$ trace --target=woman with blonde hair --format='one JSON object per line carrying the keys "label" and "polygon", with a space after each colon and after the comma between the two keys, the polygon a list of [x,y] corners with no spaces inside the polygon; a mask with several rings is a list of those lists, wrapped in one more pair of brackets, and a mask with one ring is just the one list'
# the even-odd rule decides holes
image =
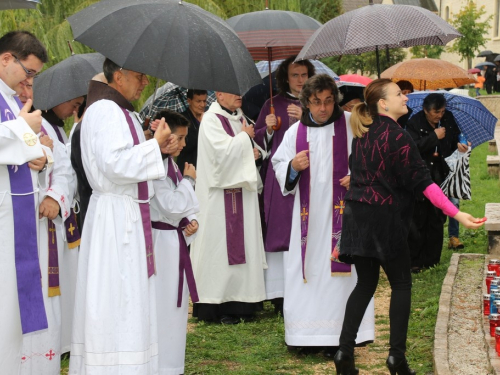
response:
{"label": "woman with blonde hair", "polygon": [[381,266],[388,277],[392,290],[390,308],[390,345],[389,356],[386,363],[392,375],[414,375],[415,371],[411,370],[405,357],[407,332],[411,303],[411,287],[410,256],[407,239],[413,209],[414,193],[421,192],[448,216],[453,217],[468,228],[476,229],[482,225],[482,221],[458,210],[433,182],[412,138],[395,120],[407,112],[407,97],[401,93],[401,89],[389,79],[378,79],[370,83],[364,90],[365,101],[353,107],[350,122],[354,137],[349,165],[351,173],[350,188],[346,195],[346,206],[344,210],[340,254],[335,254],[341,261],[354,264],[358,275],[358,283],[348,299],[340,340],[340,348],[334,358],[337,374],[344,375],[354,375],[359,373],[354,364],[354,348],[357,332],[365,311],[377,287]]}

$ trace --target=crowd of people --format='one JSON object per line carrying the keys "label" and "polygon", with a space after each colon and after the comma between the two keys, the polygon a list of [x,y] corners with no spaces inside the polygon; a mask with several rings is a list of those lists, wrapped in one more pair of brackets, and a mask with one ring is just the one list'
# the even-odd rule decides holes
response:
{"label": "crowd of people", "polygon": [[[31,33],[16,31],[0,37],[0,231],[3,242],[0,253],[0,281],[5,292],[0,317],[0,368],[7,374],[59,374],[61,353],[70,352],[69,374],[184,374],[188,305],[192,300],[194,318],[227,325],[253,320],[267,299],[284,319],[286,345],[292,350],[322,349],[333,358],[338,375],[355,374],[354,348],[375,340],[374,296],[381,266],[387,275],[392,289],[390,308],[390,347],[387,365],[392,374],[415,374],[406,361],[406,335],[411,305],[411,273],[436,264],[440,260],[445,214],[456,221],[467,228],[478,228],[482,222],[459,210],[438,187],[447,172],[442,162],[451,151],[468,149],[457,141],[458,127],[445,108],[444,96],[430,93],[421,111],[405,121],[406,131],[397,121],[408,113],[404,88],[384,78],[368,84],[363,94],[341,93],[332,77],[316,73],[309,60],[294,62],[294,56],[282,62],[277,73],[279,93],[265,103],[255,124],[241,111],[242,96],[216,91],[216,101],[205,111],[207,91],[188,90],[189,109],[181,114],[168,110],[161,111],[146,130],[131,102],[138,99],[149,80],[145,74],[125,69],[106,58],[102,71],[90,83],[87,97],[72,98],[44,112],[32,108],[32,83],[48,58],[44,46]],[[68,138],[63,130],[64,119],[79,115]]]}

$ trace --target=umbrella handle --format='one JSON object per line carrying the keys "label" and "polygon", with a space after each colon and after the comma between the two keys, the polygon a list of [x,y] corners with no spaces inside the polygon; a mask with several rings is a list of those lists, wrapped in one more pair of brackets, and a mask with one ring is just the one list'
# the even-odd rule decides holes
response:
{"label": "umbrella handle", "polygon": [[151,118],[148,114],[148,117],[147,115],[143,124],[143,130],[145,130],[149,129],[149,126]]}
{"label": "umbrella handle", "polygon": [[[272,129],[275,130],[275,131],[280,129],[282,123],[281,118],[280,116],[276,116],[276,125],[273,126]],[[270,108],[270,114],[275,114],[275,110],[273,105],[271,105]]]}

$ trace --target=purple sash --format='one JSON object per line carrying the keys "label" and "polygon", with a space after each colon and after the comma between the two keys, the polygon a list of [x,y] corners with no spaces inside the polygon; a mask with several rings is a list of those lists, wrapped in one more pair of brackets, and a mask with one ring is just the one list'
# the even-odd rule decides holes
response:
{"label": "purple sash", "polygon": [[[156,272],[152,237],[152,232],[149,203],[147,202],[149,199],[149,194],[147,181],[138,182],[138,200],[146,202],[139,204],[143,226],[145,241],[148,276],[150,277]],[[139,143],[138,135],[133,122],[128,112],[125,108],[120,107],[124,114],[128,124],[133,139],[134,145],[138,145]]]}
{"label": "purple sash", "polygon": [[[27,163],[18,166],[12,165],[7,166],[9,174],[12,199],[14,226],[15,261],[18,297],[22,330],[23,334],[46,329],[48,325],[43,299],[37,241],[36,213],[31,172]],[[0,94],[1,121],[5,122],[16,118],[2,95]],[[16,98],[20,108],[24,105]]]}
{"label": "purple sash", "polygon": [[[81,238],[77,222],[76,215],[71,207],[69,215],[64,222],[66,234],[67,243],[70,250],[79,246],[81,241]],[[52,124],[51,125],[55,132],[59,141],[63,144],[65,144],[64,140],[61,133],[59,126]]]}
{"label": "purple sash", "polygon": [[[182,294],[184,278],[184,272],[186,275],[186,279],[192,302],[194,303],[199,301],[196,285],[191,262],[188,249],[183,232],[183,228],[187,226],[190,222],[187,218],[183,218],[177,228],[171,225],[163,222],[152,222],[152,228],[159,230],[176,230],[178,235],[179,245],[179,273],[178,292],[177,307],[181,307],[182,301]],[[173,182],[177,186],[182,179],[182,176],[176,167],[171,157],[168,157],[168,168],[167,175]]]}
{"label": "purple sash", "polygon": [[[344,196],[347,190],[339,184],[339,180],[348,174],[348,161],[347,136],[345,114],[340,119],[333,124],[335,135],[332,139],[333,157],[333,163],[332,186],[333,193],[332,238],[332,252],[340,237],[342,222],[342,218],[344,207]],[[306,168],[305,170],[301,171],[299,183],[300,197],[301,237],[302,274],[304,282],[308,282],[305,275],[305,261],[307,244],[309,218],[310,186],[310,168]],[[309,149],[309,145],[307,141],[307,127],[301,123],[299,123],[296,142],[296,153]],[[333,261],[331,261],[331,276],[338,275],[349,276],[351,271],[351,265]]]}
{"label": "purple sash", "polygon": [[[244,238],[244,224],[242,188],[234,188],[232,189],[224,189],[225,220],[226,222],[226,240],[229,265],[246,264]],[[227,118],[217,113],[216,115],[222,123],[223,128],[229,136],[234,137],[235,135]]]}
{"label": "purple sash", "polygon": [[[51,297],[61,295],[60,288],[59,272],[58,259],[58,250],[55,225],[52,220],[47,218],[48,225],[48,292],[48,296]],[[48,135],[45,129],[42,124],[41,131],[43,134]],[[52,176],[50,176],[49,180],[51,185],[52,181]]]}

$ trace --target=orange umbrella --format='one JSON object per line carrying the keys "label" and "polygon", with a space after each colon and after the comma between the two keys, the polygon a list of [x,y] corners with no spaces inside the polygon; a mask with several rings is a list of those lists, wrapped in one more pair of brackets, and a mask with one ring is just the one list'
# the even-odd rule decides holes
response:
{"label": "orange umbrella", "polygon": [[400,80],[406,80],[411,82],[415,90],[433,90],[443,88],[450,88],[459,87],[467,84],[476,82],[475,78],[465,70],[451,63],[442,60],[426,58],[421,58],[417,59],[411,59],[394,65],[381,73],[381,78],[388,78],[396,82]]}

